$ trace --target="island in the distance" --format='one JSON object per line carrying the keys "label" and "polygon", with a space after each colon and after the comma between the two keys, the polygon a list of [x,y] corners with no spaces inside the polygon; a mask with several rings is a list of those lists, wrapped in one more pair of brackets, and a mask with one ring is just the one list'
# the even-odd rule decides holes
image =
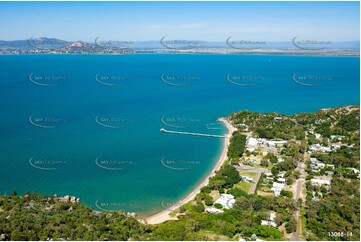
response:
{"label": "island in the distance", "polygon": [[229,130],[224,152],[209,178],[177,206],[169,207],[157,218],[138,218],[135,214],[113,211],[95,211],[80,203],[79,199],[71,196],[59,197],[55,195],[48,197],[33,193],[27,193],[19,197],[15,190],[12,195],[0,197],[0,240],[197,240],[236,240],[240,241],[275,240],[360,240],[360,196],[359,181],[360,159],[360,106],[343,106],[343,107],[324,109],[314,113],[301,113],[293,115],[283,115],[276,113],[259,113],[244,111],[237,112],[222,120]]}

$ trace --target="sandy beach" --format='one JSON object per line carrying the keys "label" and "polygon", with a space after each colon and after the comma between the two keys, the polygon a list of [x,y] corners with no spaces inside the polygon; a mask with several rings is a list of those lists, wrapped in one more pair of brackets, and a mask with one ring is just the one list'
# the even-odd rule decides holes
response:
{"label": "sandy beach", "polygon": [[182,205],[187,203],[195,198],[198,193],[200,192],[201,188],[207,185],[209,181],[209,178],[215,175],[216,171],[218,171],[223,164],[226,159],[227,161],[227,155],[228,147],[232,133],[237,130],[226,118],[221,118],[217,120],[224,124],[228,130],[225,140],[223,149],[221,154],[216,164],[211,173],[207,176],[205,180],[198,185],[189,195],[177,203],[173,206],[169,208],[151,216],[143,219],[141,221],[147,224],[158,224],[170,220],[177,220],[176,216],[174,217],[170,216],[170,213]]}

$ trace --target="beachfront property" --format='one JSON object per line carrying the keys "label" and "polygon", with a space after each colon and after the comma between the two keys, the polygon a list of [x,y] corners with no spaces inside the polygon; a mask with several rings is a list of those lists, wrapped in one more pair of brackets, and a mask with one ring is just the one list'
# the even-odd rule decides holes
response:
{"label": "beachfront property", "polygon": [[276,213],[274,212],[270,212],[270,215],[268,220],[261,220],[261,225],[263,225],[277,227],[277,225],[275,221],[276,215]]}
{"label": "beachfront property", "polygon": [[221,213],[225,212],[223,210],[215,208],[211,207],[213,208],[206,208],[205,210],[206,212],[212,214]]}
{"label": "beachfront property", "polygon": [[287,141],[283,140],[269,140],[262,138],[257,139],[253,137],[251,137],[247,139],[246,146],[247,147],[246,149],[251,152],[255,151],[258,147],[262,146],[265,148],[276,148],[281,147],[287,143]]}
{"label": "beachfront property", "polygon": [[223,208],[229,209],[233,208],[235,201],[235,197],[233,195],[229,194],[227,194],[223,193],[222,195],[221,193],[221,197],[217,199],[214,203],[215,204],[219,203],[218,204],[222,205]]}

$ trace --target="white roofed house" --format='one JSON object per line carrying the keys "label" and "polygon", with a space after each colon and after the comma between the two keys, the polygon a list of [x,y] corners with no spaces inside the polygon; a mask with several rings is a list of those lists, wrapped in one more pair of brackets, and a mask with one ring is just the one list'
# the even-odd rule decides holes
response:
{"label": "white roofed house", "polygon": [[264,140],[264,142],[263,142],[266,146],[271,147],[280,147],[287,143],[287,141],[281,140]]}
{"label": "white roofed house", "polygon": [[275,221],[276,215],[276,213],[274,212],[270,212],[270,215],[268,220],[261,220],[261,225],[263,225],[277,227],[277,225]]}
{"label": "white roofed house", "polygon": [[278,158],[277,159],[278,164],[279,163],[284,161],[284,158],[280,157]]}
{"label": "white roofed house", "polygon": [[258,142],[256,138],[252,138],[252,137],[247,140],[247,145],[250,146],[257,146],[258,144]]}
{"label": "white roofed house", "polygon": [[322,138],[321,134],[316,133],[314,134],[316,139],[321,140],[322,140]]}
{"label": "white roofed house", "polygon": [[357,178],[360,178],[360,171],[358,169],[354,168],[346,168],[350,170],[352,170],[356,175],[357,173]]}
{"label": "white roofed house", "polygon": [[279,177],[284,178],[286,172],[284,171],[283,171],[279,173],[278,176]]}
{"label": "white roofed house", "polygon": [[331,181],[330,180],[318,179],[311,179],[311,184],[316,186],[320,186],[324,185],[329,186],[331,185]]}
{"label": "white roofed house", "polygon": [[327,169],[328,168],[330,168],[334,169],[336,167],[332,164],[326,164]]}
{"label": "white roofed house", "polygon": [[223,194],[225,193],[221,194],[221,197],[217,199],[214,203],[215,204],[217,203],[222,205],[223,208],[225,208],[229,209],[233,207],[235,202],[234,196],[230,194]]}
{"label": "white roofed house", "polygon": [[325,174],[329,176],[332,176],[334,173],[335,172],[329,171],[325,171]]}
{"label": "white roofed house", "polygon": [[317,158],[311,157],[310,160],[312,164],[317,164],[319,161],[318,162]]}
{"label": "white roofed house", "polygon": [[358,169],[354,168],[346,168],[353,171],[354,173],[359,174],[360,172]]}
{"label": "white roofed house", "polygon": [[273,176],[272,172],[268,172],[270,171],[263,173],[267,176]]}
{"label": "white roofed house", "polygon": [[320,172],[320,169],[317,169],[317,167],[313,167],[311,170],[311,172],[315,173]]}
{"label": "white roofed house", "polygon": [[321,163],[317,163],[316,166],[320,169],[321,169],[325,168],[325,164],[320,162]]}
{"label": "white roofed house", "polygon": [[244,181],[249,182],[253,182],[253,178],[246,176],[241,176],[241,179]]}
{"label": "white roofed house", "polygon": [[284,189],[285,185],[286,184],[282,183],[275,182],[274,181],[273,186],[271,189],[274,193],[274,194],[276,197],[280,195],[280,192]]}
{"label": "white roofed house", "polygon": [[310,151],[321,151],[325,153],[325,152],[330,153],[328,152],[332,152],[331,148],[329,147],[322,146],[319,144],[313,144],[315,145],[311,145],[309,148]]}
{"label": "white roofed house", "polygon": [[208,213],[214,214],[215,213],[222,213],[225,211],[215,208],[207,208],[204,210]]}
{"label": "white roofed house", "polygon": [[334,150],[342,148],[341,147],[341,146],[337,144],[331,144],[331,148]]}
{"label": "white roofed house", "polygon": [[258,148],[258,142],[256,138],[251,137],[247,140],[246,147],[247,145],[247,150],[251,152],[252,152],[256,149]]}

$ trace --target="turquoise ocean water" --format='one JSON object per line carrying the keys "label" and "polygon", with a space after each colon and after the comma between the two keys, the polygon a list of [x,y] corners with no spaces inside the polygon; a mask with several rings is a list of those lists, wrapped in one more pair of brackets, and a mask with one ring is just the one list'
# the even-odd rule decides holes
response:
{"label": "turquoise ocean water", "polygon": [[218,134],[225,133],[225,128],[215,120],[238,110],[265,112],[279,112],[287,114],[315,111],[321,108],[355,104],[359,104],[360,57],[325,57],[246,55],[43,55],[31,55],[13,56],[0,56],[0,194],[10,194],[14,188],[19,194],[29,191],[36,191],[44,194],[73,195],[81,198],[84,203],[96,209],[133,211],[144,215],[149,215],[168,207],[187,195],[212,169],[222,149],[222,139],[160,133],[160,128],[179,131]]}

